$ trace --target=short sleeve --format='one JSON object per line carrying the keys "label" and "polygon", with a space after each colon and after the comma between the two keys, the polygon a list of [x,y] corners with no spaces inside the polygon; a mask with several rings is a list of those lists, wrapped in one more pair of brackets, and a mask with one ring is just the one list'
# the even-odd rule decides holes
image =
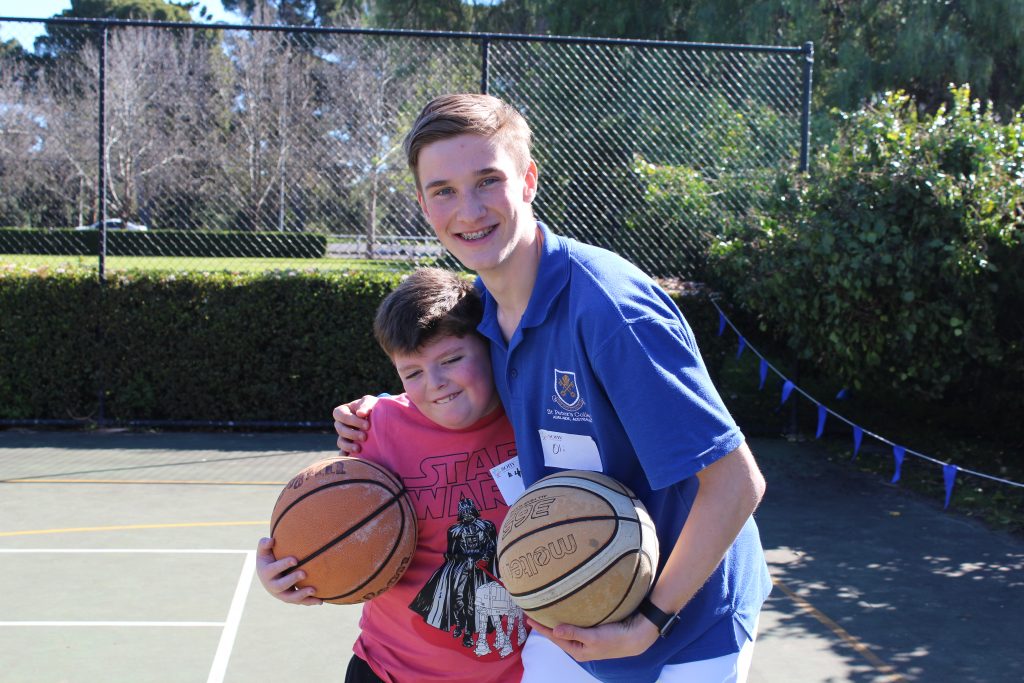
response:
{"label": "short sleeve", "polygon": [[744,438],[710,379],[690,329],[682,319],[646,318],[622,325],[607,340],[593,360],[597,376],[624,427],[642,465],[652,488],[661,488],[690,477],[740,446]]}

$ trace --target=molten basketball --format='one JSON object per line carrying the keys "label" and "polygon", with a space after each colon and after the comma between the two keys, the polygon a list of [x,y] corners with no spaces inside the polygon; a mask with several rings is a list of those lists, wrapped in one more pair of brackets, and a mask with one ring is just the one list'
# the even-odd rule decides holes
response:
{"label": "molten basketball", "polygon": [[271,533],[276,557],[294,556],[308,576],[296,586],[315,586],[318,599],[337,604],[351,604],[366,601],[385,591],[397,582],[411,562],[417,541],[417,525],[414,511],[400,480],[381,466],[366,460],[349,457],[339,457],[318,462],[304,469],[289,481],[278,498],[271,519]]}
{"label": "molten basketball", "polygon": [[534,620],[549,627],[564,623],[588,627],[621,620],[633,613],[652,585],[658,562],[658,542],[653,524],[644,506],[627,487],[605,475],[593,472],[573,470],[547,476],[531,485],[508,511],[499,534],[497,554],[500,577],[515,602]]}

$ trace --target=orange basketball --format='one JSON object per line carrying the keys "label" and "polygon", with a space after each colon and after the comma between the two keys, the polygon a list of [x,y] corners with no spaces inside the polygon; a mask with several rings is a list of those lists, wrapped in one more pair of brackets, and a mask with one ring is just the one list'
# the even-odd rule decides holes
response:
{"label": "orange basketball", "polygon": [[417,541],[417,524],[415,514],[401,481],[380,465],[359,458],[339,457],[317,462],[304,469],[289,481],[276,501],[271,520],[271,535],[275,540],[274,551],[276,557],[294,556],[308,576],[296,586],[315,586],[317,598],[336,604],[352,604],[366,601],[385,591],[397,582],[411,562]]}
{"label": "orange basketball", "polygon": [[550,627],[563,623],[588,627],[621,620],[633,613],[652,585],[658,563],[658,541],[652,521],[643,505],[628,487],[605,475],[593,472],[573,470],[552,474],[533,483],[509,509],[499,533],[497,559],[500,576],[514,602],[536,621]]}

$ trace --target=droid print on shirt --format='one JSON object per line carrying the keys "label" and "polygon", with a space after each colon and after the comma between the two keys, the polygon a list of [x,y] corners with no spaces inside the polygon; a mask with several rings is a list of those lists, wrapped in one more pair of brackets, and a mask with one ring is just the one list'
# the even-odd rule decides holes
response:
{"label": "droid print on shirt", "polygon": [[[520,646],[525,642],[526,634],[523,611],[514,604],[505,588],[492,578],[496,569],[495,559],[497,531],[494,523],[482,518],[473,499],[462,496],[458,505],[458,521],[448,528],[444,562],[434,573],[410,604],[410,608],[422,616],[427,624],[451,633],[454,638],[462,637],[462,646],[474,648],[475,655],[484,656],[495,650],[503,658],[514,651],[512,635],[516,633],[516,645]],[[488,635],[494,633],[493,644],[488,642]]]}

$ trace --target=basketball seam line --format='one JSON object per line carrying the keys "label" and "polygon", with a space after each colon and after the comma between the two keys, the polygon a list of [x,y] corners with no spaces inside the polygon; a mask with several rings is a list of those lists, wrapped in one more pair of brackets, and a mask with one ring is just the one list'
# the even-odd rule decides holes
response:
{"label": "basketball seam line", "polygon": [[[627,550],[612,561],[598,573],[583,583],[575,589],[555,599],[541,605],[531,607],[529,611],[533,612],[541,610],[564,601],[583,590],[609,572],[614,567],[616,563],[629,556],[635,554],[638,560],[640,555],[647,555],[641,549]],[[634,579],[630,584],[630,590],[635,584],[635,578],[639,561],[634,567]],[[514,597],[521,597],[528,594],[524,593],[520,594],[510,593]],[[617,609],[621,603],[626,597],[624,596],[615,609]],[[603,621],[599,621],[592,625],[599,625]],[[554,581],[550,586],[558,581]],[[614,613],[614,609],[609,614]]]}
{"label": "basketball seam line", "polygon": [[611,534],[609,540],[594,552],[592,556],[596,556],[609,545],[618,533],[619,522],[628,522],[636,524],[642,528],[641,519],[624,517],[617,515],[602,515],[599,516],[575,517],[551,523],[532,530],[520,536],[508,545],[502,548],[497,557],[499,563],[506,552],[519,543],[535,535],[557,527],[581,522],[615,520],[616,525]]}
{"label": "basketball seam line", "polygon": [[[637,497],[633,491],[617,480],[609,477],[610,482],[605,482],[578,475],[568,475],[564,472],[549,475],[537,481],[531,488],[538,491],[546,488],[559,487],[571,488],[596,493],[593,489],[576,482],[583,481],[622,495],[636,501]],[[544,486],[538,485],[544,481]]]}
{"label": "basketball seam line", "polygon": [[364,525],[396,502],[400,500],[400,496],[406,492],[403,486],[399,491],[394,493],[392,497],[369,514],[320,548],[298,562],[294,568],[300,567],[325,552],[331,547],[358,531]]}
{"label": "basketball seam line", "polygon": [[624,591],[622,597],[614,607],[598,621],[592,626],[600,625],[609,619],[623,604],[628,596],[632,594],[634,588],[637,584],[641,567],[640,556],[647,555],[641,550],[638,556],[638,561],[634,563],[633,572],[628,589]]}
{"label": "basketball seam line", "polygon": [[[400,546],[403,539],[403,534],[406,525],[405,514],[405,510],[403,509],[399,531],[392,547],[384,561],[380,563],[376,570],[361,584],[350,591],[334,596],[321,598],[326,601],[330,601],[345,598],[357,592],[363,588],[379,575],[392,559]],[[402,493],[406,490],[404,488],[398,493]],[[410,505],[410,516],[411,514],[411,503]]]}
{"label": "basketball seam line", "polygon": [[399,487],[399,489],[397,493],[380,481],[373,479],[346,479],[325,484],[303,494],[290,503],[284,510],[282,510],[276,521],[273,522],[271,529],[271,537],[275,532],[277,527],[287,514],[291,510],[302,501],[326,489],[352,484],[374,484],[386,490],[393,495],[399,495],[406,489],[399,483],[393,481],[389,482]]}

